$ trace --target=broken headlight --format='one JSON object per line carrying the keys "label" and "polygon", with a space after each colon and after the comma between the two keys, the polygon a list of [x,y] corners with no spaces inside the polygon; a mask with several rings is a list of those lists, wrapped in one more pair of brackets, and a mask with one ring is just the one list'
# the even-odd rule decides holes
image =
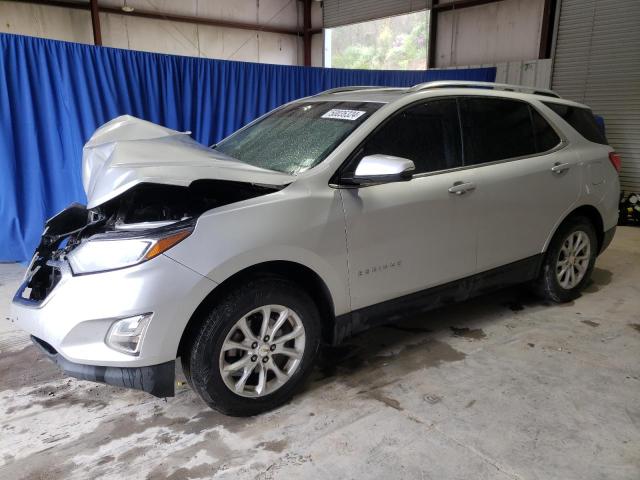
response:
{"label": "broken headlight", "polygon": [[123,268],[135,265],[151,259],[169,249],[191,234],[193,228],[183,228],[185,229],[167,231],[163,234],[146,237],[120,238],[115,237],[90,239],[85,241],[67,255],[70,264],[74,274],[84,274],[101,272]]}

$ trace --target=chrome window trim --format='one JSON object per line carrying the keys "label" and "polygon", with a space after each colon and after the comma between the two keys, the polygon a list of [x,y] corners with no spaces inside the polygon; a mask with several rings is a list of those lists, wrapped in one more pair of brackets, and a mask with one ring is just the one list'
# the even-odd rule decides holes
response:
{"label": "chrome window trim", "polygon": [[[418,178],[422,178],[454,172],[467,170],[473,168],[481,168],[486,166],[490,166],[548,155],[564,149],[569,146],[570,143],[564,134],[547,115],[531,102],[526,100],[508,98],[504,97],[504,99],[525,103],[531,108],[535,110],[551,127],[560,139],[560,142],[553,148],[543,152],[538,152],[534,154],[525,155],[476,164],[462,165],[458,167],[443,170],[439,170],[414,174],[409,182]],[[471,95],[452,95],[450,96],[445,95],[416,101],[404,106],[393,112],[394,115],[421,102],[427,103],[431,100],[447,98],[454,98],[456,101],[462,98],[476,98],[485,96]],[[343,185],[335,183],[329,183],[328,186],[332,188],[343,189],[363,188],[380,185]],[[462,135],[462,125],[460,125],[461,137],[462,160],[464,161],[464,143]],[[359,146],[350,153],[345,162],[358,150]],[[370,136],[377,130],[375,128],[368,137],[361,144],[367,141]],[[494,98],[503,99],[503,97],[486,96],[485,98]],[[459,121],[462,122],[461,114],[459,112]],[[387,119],[380,123],[381,126]]]}
{"label": "chrome window trim", "polygon": [[[564,149],[570,144],[561,138],[561,142],[554,148],[537,154],[514,157],[511,158],[478,164],[472,164],[444,170],[439,170],[431,172],[426,172],[415,174],[412,177],[408,182],[418,179],[444,174],[491,166],[527,159],[548,155]],[[363,188],[380,185],[385,183],[370,185],[343,185],[332,183],[330,183],[328,187],[340,189]],[[396,184],[401,182],[392,182]]]}
{"label": "chrome window trim", "polygon": [[432,172],[426,172],[414,175],[412,178],[418,178],[457,171],[466,170],[472,168],[481,168],[487,166],[491,166],[511,162],[527,159],[543,156],[559,151],[567,147],[570,144],[561,138],[560,143],[554,148],[547,151],[529,155],[526,155],[488,162],[475,164],[464,165],[460,167],[444,170],[440,170]]}

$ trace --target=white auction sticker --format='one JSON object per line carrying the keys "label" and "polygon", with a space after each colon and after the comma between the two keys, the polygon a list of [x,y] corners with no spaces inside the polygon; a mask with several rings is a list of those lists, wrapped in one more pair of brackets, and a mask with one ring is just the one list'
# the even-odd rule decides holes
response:
{"label": "white auction sticker", "polygon": [[357,119],[361,116],[367,112],[363,111],[343,109],[331,109],[321,116],[321,118],[332,119],[336,119],[347,120],[352,121]]}

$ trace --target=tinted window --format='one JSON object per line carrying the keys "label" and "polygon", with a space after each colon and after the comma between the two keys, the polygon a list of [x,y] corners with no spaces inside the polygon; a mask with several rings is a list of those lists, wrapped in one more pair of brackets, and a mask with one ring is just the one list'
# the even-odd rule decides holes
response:
{"label": "tinted window", "polygon": [[560,138],[552,127],[535,109],[530,107],[535,132],[536,150],[538,152],[545,152],[554,148],[561,142]]}
{"label": "tinted window", "polygon": [[468,97],[460,99],[463,130],[463,142],[465,154],[465,164],[478,164],[529,155],[537,153],[536,141],[530,113],[529,105],[524,102],[498,98],[472,98]]}
{"label": "tinted window", "polygon": [[561,117],[579,133],[589,141],[601,144],[608,145],[608,142],[602,130],[598,125],[592,112],[587,109],[558,104],[549,102],[543,102],[550,108]]}
{"label": "tinted window", "polygon": [[274,111],[258,122],[229,136],[218,144],[215,149],[239,161],[263,168],[293,174],[298,174],[313,167],[319,163],[343,140],[358,126],[383,104],[366,102],[298,102]]}
{"label": "tinted window", "polygon": [[394,115],[369,137],[358,157],[375,154],[385,154],[411,159],[415,164],[416,168],[415,173],[422,173],[453,168],[461,166],[461,147],[456,99],[443,99],[430,101],[419,105],[413,106]]}

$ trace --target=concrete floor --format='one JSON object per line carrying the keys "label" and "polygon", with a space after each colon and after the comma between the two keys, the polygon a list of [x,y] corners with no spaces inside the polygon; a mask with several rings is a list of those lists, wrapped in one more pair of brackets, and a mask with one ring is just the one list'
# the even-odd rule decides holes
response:
{"label": "concrete floor", "polygon": [[[592,282],[580,299],[565,305],[545,305],[520,287],[434,311],[426,317],[369,332],[342,348],[325,350],[325,359],[306,389],[289,404],[273,412],[249,419],[229,418],[207,409],[188,387],[179,388],[176,397],[166,401],[135,392],[65,378],[4,320],[0,329],[0,479],[152,478],[271,478],[564,479],[640,479],[640,229],[621,228],[609,250],[599,258]],[[0,264],[0,309],[3,314],[23,269]]]}

